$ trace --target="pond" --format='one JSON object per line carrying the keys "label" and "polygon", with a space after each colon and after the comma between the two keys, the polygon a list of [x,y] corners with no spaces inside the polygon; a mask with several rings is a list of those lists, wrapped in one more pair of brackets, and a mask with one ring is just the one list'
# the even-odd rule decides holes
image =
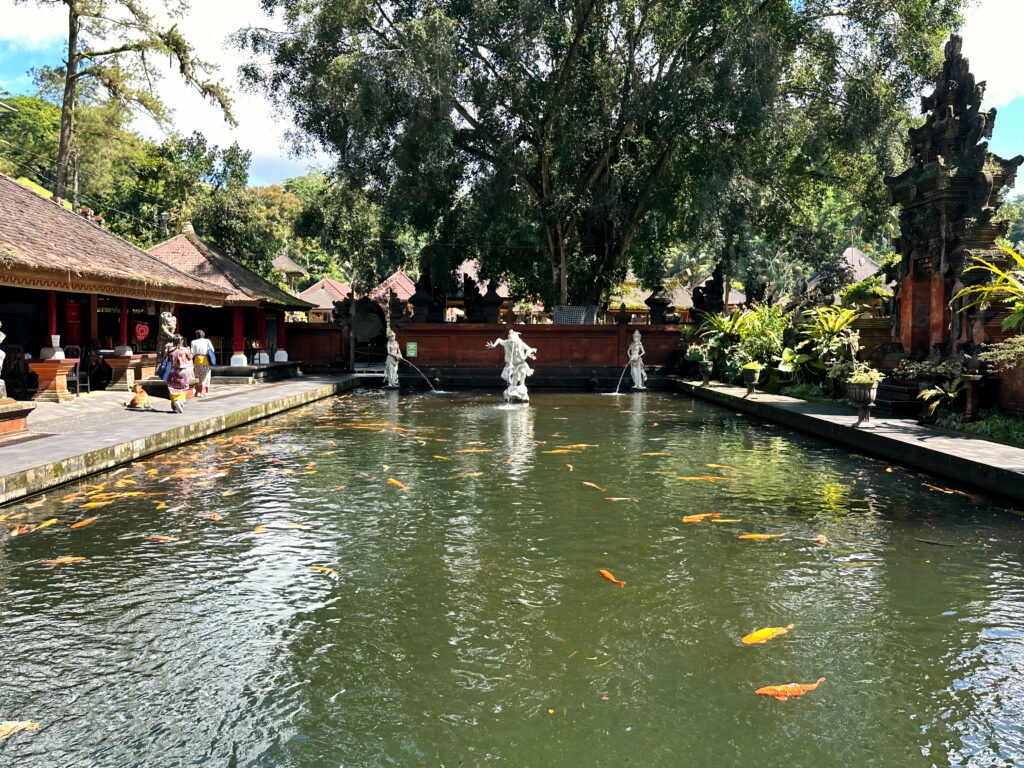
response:
{"label": "pond", "polygon": [[[660,766],[1008,766],[1024,764],[1024,521],[997,500],[697,401],[655,392],[626,395],[535,393],[530,406],[503,406],[497,393],[442,395],[360,392],[317,403],[49,493],[45,501],[2,508],[0,529],[58,521],[0,543],[0,720],[36,721],[40,728],[0,740],[0,766],[47,768],[102,766]],[[823,679],[816,689],[786,701],[754,693],[761,687]],[[740,642],[758,628],[793,628],[761,645]],[[754,541],[742,534],[784,534]]]}

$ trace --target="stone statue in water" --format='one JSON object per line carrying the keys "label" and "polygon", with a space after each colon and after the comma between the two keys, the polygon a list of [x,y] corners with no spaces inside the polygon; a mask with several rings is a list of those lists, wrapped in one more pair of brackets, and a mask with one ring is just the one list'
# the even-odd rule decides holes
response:
{"label": "stone statue in water", "polygon": [[401,350],[394,331],[389,328],[387,332],[387,338],[386,351],[387,353],[384,370],[385,388],[399,388],[398,370],[399,364],[402,359]]}
{"label": "stone statue in water", "polygon": [[644,367],[643,357],[645,350],[641,341],[641,335],[639,331],[634,331],[631,342],[627,350],[630,372],[634,389],[641,390],[645,389],[645,383],[647,379],[647,374]]}
{"label": "stone statue in water", "polygon": [[535,372],[530,366],[528,360],[536,358],[537,350],[526,343],[517,331],[510,329],[507,339],[498,339],[487,343],[487,348],[503,347],[505,354],[505,365],[500,377],[508,383],[504,394],[507,401],[516,402],[528,402],[529,398],[526,386],[526,378]]}

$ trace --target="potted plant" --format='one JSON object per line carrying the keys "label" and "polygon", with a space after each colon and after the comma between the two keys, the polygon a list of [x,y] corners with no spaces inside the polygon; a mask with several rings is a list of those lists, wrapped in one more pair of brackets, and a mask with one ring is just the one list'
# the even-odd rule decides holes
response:
{"label": "potted plant", "polygon": [[692,361],[696,361],[702,378],[702,386],[709,386],[713,365],[709,358],[709,352],[706,346],[702,344],[693,344],[688,349],[686,355],[686,359]]}
{"label": "potted plant", "polygon": [[886,376],[866,362],[854,362],[853,371],[847,380],[847,392],[851,404],[857,406],[859,410],[858,424],[870,421],[869,410],[873,406],[877,393],[878,385]]}
{"label": "potted plant", "polygon": [[747,388],[744,398],[748,397],[753,394],[755,386],[758,382],[760,374],[764,367],[764,365],[756,361],[751,361],[744,364],[741,369],[743,381]]}

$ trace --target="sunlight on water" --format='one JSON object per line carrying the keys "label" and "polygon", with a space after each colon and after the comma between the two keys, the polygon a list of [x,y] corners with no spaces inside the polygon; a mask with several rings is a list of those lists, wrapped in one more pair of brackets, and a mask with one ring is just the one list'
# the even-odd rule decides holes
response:
{"label": "sunlight on water", "polygon": [[[415,394],[369,391],[330,399],[49,493],[44,501],[0,509],[0,720],[38,721],[40,728],[0,740],[0,766],[63,768],[70,766],[599,766],[1019,766],[1024,760],[1024,521],[998,503],[961,488],[699,402],[652,392],[619,395],[532,393],[530,405],[503,405],[500,393]],[[827,680],[799,698],[780,701],[753,693],[762,686],[812,682]],[[748,632],[793,624],[793,629],[760,645],[739,642]]]}

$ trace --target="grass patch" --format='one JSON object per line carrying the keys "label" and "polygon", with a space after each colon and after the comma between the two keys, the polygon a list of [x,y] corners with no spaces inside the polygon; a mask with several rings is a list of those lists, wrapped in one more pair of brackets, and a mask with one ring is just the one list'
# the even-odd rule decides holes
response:
{"label": "grass patch", "polygon": [[979,420],[971,422],[964,422],[961,416],[957,414],[940,416],[936,421],[936,426],[974,436],[981,437],[1019,447],[1024,447],[1024,418],[1012,416],[997,412],[992,411],[983,413]]}

